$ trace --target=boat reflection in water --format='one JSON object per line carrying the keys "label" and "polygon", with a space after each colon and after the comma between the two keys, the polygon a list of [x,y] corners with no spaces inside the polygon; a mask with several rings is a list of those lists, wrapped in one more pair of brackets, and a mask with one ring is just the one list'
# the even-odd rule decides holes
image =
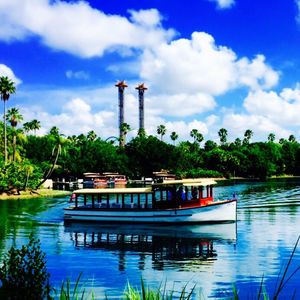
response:
{"label": "boat reflection in water", "polygon": [[146,260],[151,258],[152,262],[152,268],[162,270],[166,267],[179,268],[192,262],[193,266],[204,262],[208,263],[216,260],[217,254],[213,244],[230,243],[235,246],[236,240],[236,223],[206,225],[170,226],[146,225],[123,225],[115,226],[104,224],[95,224],[65,223],[65,229],[70,235],[76,249],[87,249],[94,250],[98,249],[117,253],[119,257],[119,270],[122,271],[126,269],[126,255],[138,255],[138,265],[139,269],[144,269]]}

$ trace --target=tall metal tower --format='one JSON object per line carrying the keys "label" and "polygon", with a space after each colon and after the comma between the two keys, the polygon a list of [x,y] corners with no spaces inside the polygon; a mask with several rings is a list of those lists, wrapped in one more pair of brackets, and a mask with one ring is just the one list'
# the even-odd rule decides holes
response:
{"label": "tall metal tower", "polygon": [[139,100],[139,132],[145,131],[144,130],[144,91],[148,89],[144,84],[145,83],[140,83],[142,84],[137,84],[139,85],[135,88],[138,90]]}
{"label": "tall metal tower", "polygon": [[124,133],[122,130],[122,125],[124,122],[124,91],[127,86],[128,88],[128,86],[124,80],[122,81],[118,81],[116,85],[115,83],[115,86],[118,87],[119,106],[119,144],[121,147],[124,143]]}

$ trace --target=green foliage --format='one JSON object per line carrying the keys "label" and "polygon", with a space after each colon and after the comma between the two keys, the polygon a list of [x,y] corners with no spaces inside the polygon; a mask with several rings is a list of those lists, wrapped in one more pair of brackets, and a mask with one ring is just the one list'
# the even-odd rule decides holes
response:
{"label": "green foliage", "polygon": [[228,132],[225,128],[221,128],[218,132],[218,133],[220,140],[221,145],[223,145],[227,142],[227,138]]}
{"label": "green foliage", "polygon": [[92,291],[88,294],[86,294],[86,288],[85,290],[84,285],[80,284],[82,273],[80,273],[77,279],[73,288],[72,290],[71,286],[70,279],[66,279],[68,280],[62,282],[61,288],[58,297],[59,300],[69,300],[73,299],[74,300],[95,299],[94,297],[94,293]]}
{"label": "green foliage", "polygon": [[27,188],[35,189],[42,177],[41,169],[35,165],[31,164],[28,160],[21,162],[13,162],[6,164],[0,162],[0,192],[7,191],[12,189],[23,190]]}
{"label": "green foliage", "polygon": [[21,249],[17,249],[12,246],[4,258],[2,267],[0,269],[0,279],[1,283],[0,294],[0,299],[12,299],[16,300],[20,299],[24,300],[28,299],[50,299],[50,290],[49,279],[50,275],[47,271],[46,264],[45,255],[41,249],[39,241],[31,236],[28,245],[24,245]]}
{"label": "green foliage", "polygon": [[190,170],[180,172],[180,171],[176,173],[176,176],[179,178],[218,178],[223,177],[223,174],[217,171],[212,170],[198,169],[188,169]]}
{"label": "green foliage", "polygon": [[163,136],[165,135],[167,130],[165,126],[166,125],[159,125],[157,128],[157,132],[161,137],[161,141],[163,140]]}
{"label": "green foliage", "polygon": [[0,79],[0,94],[1,98],[3,101],[7,101],[9,99],[10,95],[10,94],[14,94],[16,90],[14,82],[7,77],[5,76],[1,76]]}
{"label": "green foliage", "polygon": [[[47,135],[43,136],[28,135],[26,140],[18,136],[15,151],[15,160],[21,162],[25,158],[39,170],[38,176],[54,178],[58,176],[70,176],[81,177],[84,172],[118,172],[132,178],[151,177],[153,172],[165,169],[182,177],[225,177],[229,178],[233,176],[264,179],[268,177],[286,174],[291,175],[300,175],[300,145],[292,135],[289,139],[280,139],[276,144],[274,134],[270,134],[267,142],[254,143],[250,142],[253,132],[246,129],[243,141],[239,138],[232,142],[227,142],[227,131],[224,127],[219,130],[219,134],[221,145],[211,140],[206,141],[204,146],[200,146],[203,139],[202,134],[196,129],[191,130],[190,134],[195,142],[182,141],[175,144],[179,135],[173,131],[170,135],[172,145],[161,140],[166,133],[165,125],[159,125],[156,130],[161,137],[147,136],[143,130],[123,147],[114,144],[109,141],[103,141],[93,130],[86,134],[74,135],[67,138],[60,134],[60,130],[54,126]],[[17,136],[12,127],[8,126],[8,157],[14,157],[13,138]],[[11,179],[10,186],[16,185],[20,187],[19,179]],[[3,141],[0,140],[0,151],[4,148]],[[0,135],[3,131],[3,125],[0,121]],[[131,129],[124,126],[124,133]],[[0,176],[3,181],[3,169]],[[17,174],[16,170],[11,174]],[[6,188],[10,185],[6,183]]]}
{"label": "green foliage", "polygon": [[153,171],[158,171],[162,169],[172,170],[176,168],[177,164],[180,160],[176,147],[172,145],[165,143],[152,135],[147,137],[137,137],[133,139],[126,145],[125,149],[125,153],[128,158],[128,168],[131,172],[133,176],[138,178],[142,176],[152,176]]}
{"label": "green foliage", "polygon": [[[173,295],[173,291],[168,292],[166,289],[166,283],[162,288],[162,284],[156,289],[151,289],[145,285],[145,284],[142,278],[141,281],[141,290],[132,287],[128,282],[125,290],[123,299],[130,300],[170,300],[174,299]],[[192,297],[195,286],[194,286],[190,292],[186,292],[186,286],[183,288],[179,297],[180,298],[176,297],[176,299],[184,300],[188,300]]]}

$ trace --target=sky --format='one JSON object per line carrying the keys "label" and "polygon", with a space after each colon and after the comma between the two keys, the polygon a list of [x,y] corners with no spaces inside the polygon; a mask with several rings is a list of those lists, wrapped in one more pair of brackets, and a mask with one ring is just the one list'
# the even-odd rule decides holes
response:
{"label": "sky", "polygon": [[277,140],[294,135],[300,141],[300,0],[191,0],[187,1],[145,0],[102,1],[52,0],[0,0],[0,76],[7,76],[15,82],[17,90],[7,103],[8,108],[17,106],[26,122],[35,119],[40,120],[42,127],[38,134],[46,134],[52,126],[57,126],[65,136],[86,133],[93,129],[101,138],[118,135],[118,94],[115,85],[118,80],[126,80],[128,87],[125,92],[125,121],[133,128],[128,137],[137,135],[138,125],[138,96],[135,87],[142,82],[149,88],[145,93],[145,127],[147,134],[157,135],[156,130],[158,125],[163,124],[167,127],[166,142],[173,130],[177,132],[180,140],[191,140],[190,131],[197,128],[206,139],[218,140],[218,129],[227,128],[229,141],[243,137],[247,128],[253,131],[253,141],[266,141],[269,134],[274,133]]}

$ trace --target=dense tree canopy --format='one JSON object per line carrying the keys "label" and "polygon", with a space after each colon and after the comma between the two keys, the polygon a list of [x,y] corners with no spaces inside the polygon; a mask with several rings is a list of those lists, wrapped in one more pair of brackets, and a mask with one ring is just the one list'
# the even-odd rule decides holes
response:
{"label": "dense tree canopy", "polygon": [[[138,135],[122,147],[117,146],[112,139],[103,140],[93,131],[83,134],[66,137],[60,133],[60,129],[55,126],[52,127],[48,134],[41,136],[36,135],[33,130],[40,126],[31,127],[24,123],[25,128],[21,128],[22,117],[14,109],[8,114],[7,125],[9,162],[5,164],[3,154],[0,158],[0,185],[2,191],[12,189],[36,188],[47,178],[63,177],[67,176],[82,177],[83,172],[118,172],[133,178],[150,177],[154,171],[166,169],[180,177],[200,177],[215,176],[257,178],[264,179],[270,176],[287,174],[292,175],[300,175],[300,145],[293,135],[288,139],[280,139],[276,142],[274,133],[270,133],[265,142],[251,142],[252,130],[246,130],[243,141],[238,138],[233,142],[227,142],[228,131],[223,127],[218,133],[220,138],[219,143],[208,139],[203,146],[199,143],[205,138],[196,129],[189,132],[194,142],[187,141],[175,142],[179,135],[173,131],[170,136],[173,143],[163,142],[162,137],[165,132],[165,127],[161,125],[157,129],[158,136],[147,136],[145,132]],[[0,121],[0,135],[3,135],[4,124]],[[0,143],[0,151],[3,153],[4,145],[3,139]]]}
{"label": "dense tree canopy", "polygon": [[[4,105],[4,118],[0,125],[0,153],[0,192],[27,189],[36,189],[48,178],[63,176],[81,177],[86,172],[119,172],[132,178],[151,177],[154,171],[167,170],[181,178],[188,177],[219,177],[217,176],[256,178],[263,179],[275,175],[300,175],[300,145],[293,134],[287,139],[280,138],[277,144],[274,133],[270,133],[265,142],[250,142],[254,132],[248,128],[245,132],[243,140],[236,138],[234,142],[228,142],[228,130],[222,127],[218,132],[219,142],[208,140],[201,146],[204,136],[195,128],[189,132],[194,141],[181,141],[176,146],[175,142],[178,138],[178,134],[174,130],[170,135],[173,145],[162,140],[167,131],[166,126],[162,124],[157,127],[157,133],[160,138],[151,135],[147,136],[145,129],[141,127],[137,136],[126,144],[126,135],[131,129],[129,124],[121,123],[121,139],[114,137],[110,137],[104,140],[96,134],[94,130],[89,131],[86,135],[82,134],[65,137],[57,126],[53,126],[47,135],[36,136],[36,131],[41,128],[41,122],[37,120],[28,121],[21,125],[23,118],[18,109],[12,107],[6,116],[5,103],[15,91],[14,83],[6,77],[0,77],[0,95]],[[115,140],[119,140],[119,145],[114,144]]]}

